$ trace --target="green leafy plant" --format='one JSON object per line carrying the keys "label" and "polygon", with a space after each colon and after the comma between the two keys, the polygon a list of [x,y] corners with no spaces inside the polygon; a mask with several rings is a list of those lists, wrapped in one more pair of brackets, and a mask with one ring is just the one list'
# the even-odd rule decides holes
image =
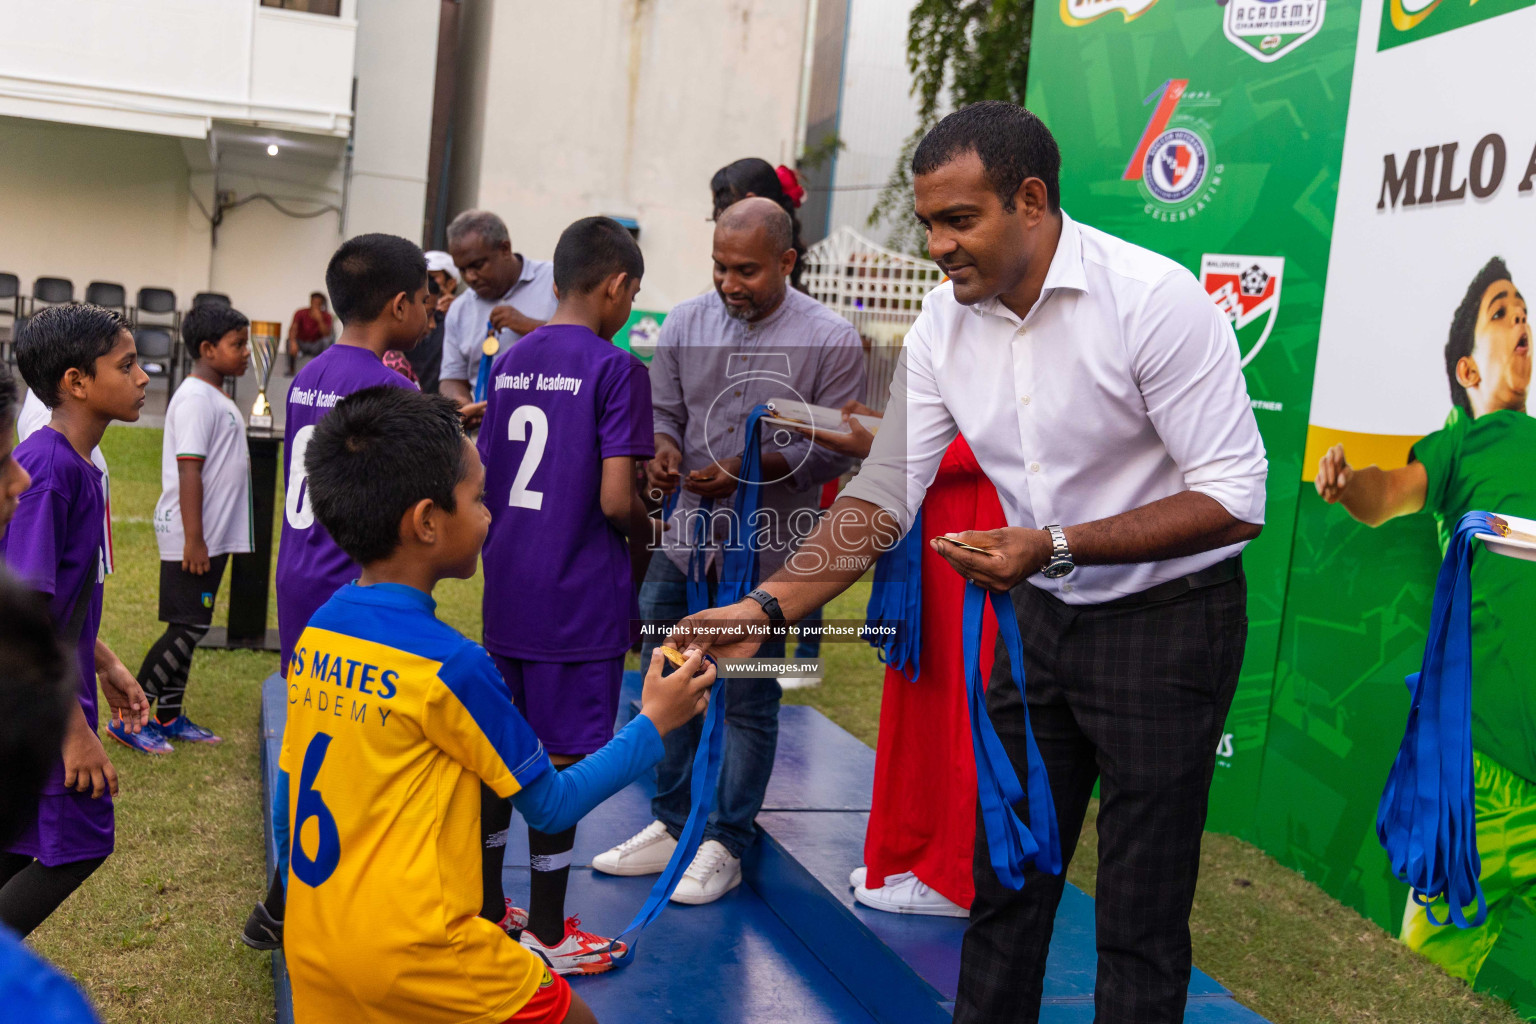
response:
{"label": "green leafy plant", "polygon": [[987,99],[1024,103],[1035,0],[918,0],[909,17],[907,56],[913,78],[912,93],[918,100],[918,129],[907,139],[867,221],[870,227],[889,225],[888,246],[904,251],[926,255],[922,231],[910,215],[911,193],[910,160],[919,140],[939,120],[940,112]]}

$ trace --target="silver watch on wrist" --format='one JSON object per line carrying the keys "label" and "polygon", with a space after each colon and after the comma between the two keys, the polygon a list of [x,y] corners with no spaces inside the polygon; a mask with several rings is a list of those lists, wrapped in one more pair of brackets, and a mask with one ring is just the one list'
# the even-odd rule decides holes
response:
{"label": "silver watch on wrist", "polygon": [[1063,529],[1060,525],[1050,525],[1045,527],[1052,539],[1052,549],[1049,561],[1040,571],[1042,575],[1049,579],[1057,579],[1067,576],[1076,568]]}

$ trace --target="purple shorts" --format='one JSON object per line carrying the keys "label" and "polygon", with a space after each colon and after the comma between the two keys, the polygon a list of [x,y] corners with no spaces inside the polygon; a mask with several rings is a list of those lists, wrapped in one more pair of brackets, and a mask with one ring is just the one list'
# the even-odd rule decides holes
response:
{"label": "purple shorts", "polygon": [[579,756],[594,753],[612,739],[622,683],[624,656],[589,662],[539,662],[492,654],[493,660],[509,688],[514,702],[550,755]]}

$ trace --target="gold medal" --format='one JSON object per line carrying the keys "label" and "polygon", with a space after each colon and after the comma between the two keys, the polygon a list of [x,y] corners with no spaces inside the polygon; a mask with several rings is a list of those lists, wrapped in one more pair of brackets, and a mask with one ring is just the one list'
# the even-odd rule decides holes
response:
{"label": "gold medal", "polygon": [[499,341],[496,335],[492,334],[487,336],[482,345],[482,351],[485,356],[495,356],[499,350]]}
{"label": "gold medal", "polygon": [[665,645],[660,645],[659,649],[665,658],[675,666],[680,667],[686,662],[687,658],[683,653],[672,647]]}

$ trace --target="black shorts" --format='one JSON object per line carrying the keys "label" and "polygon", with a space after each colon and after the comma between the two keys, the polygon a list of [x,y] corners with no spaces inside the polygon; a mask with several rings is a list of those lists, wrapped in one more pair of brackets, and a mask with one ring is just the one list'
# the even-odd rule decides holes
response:
{"label": "black shorts", "polygon": [[183,569],[180,561],[160,561],[159,619],[163,622],[206,627],[211,625],[215,598],[229,558],[227,553],[210,558],[210,568],[204,575],[196,575]]}

